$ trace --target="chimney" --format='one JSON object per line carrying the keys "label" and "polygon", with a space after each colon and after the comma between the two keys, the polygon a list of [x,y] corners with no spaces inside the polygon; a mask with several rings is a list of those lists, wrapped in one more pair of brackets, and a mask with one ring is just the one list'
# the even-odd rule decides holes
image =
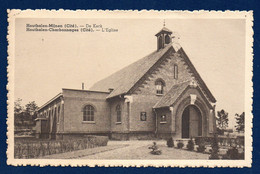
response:
{"label": "chimney", "polygon": [[84,83],[82,83],[82,90],[84,90]]}
{"label": "chimney", "polygon": [[108,89],[110,93],[115,89],[112,88],[110,88]]}

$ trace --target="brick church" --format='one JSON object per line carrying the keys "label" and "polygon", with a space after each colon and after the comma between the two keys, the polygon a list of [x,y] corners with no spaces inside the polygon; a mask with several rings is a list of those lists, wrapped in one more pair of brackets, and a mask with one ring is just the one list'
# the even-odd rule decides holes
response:
{"label": "brick church", "polygon": [[215,106],[216,100],[198,73],[183,49],[178,43],[170,30],[164,27],[156,34],[157,42],[157,48],[154,52],[98,82],[93,85],[89,90],[64,89],[56,96],[39,108],[36,123],[36,136],[39,138],[61,139],[79,136],[90,135],[106,135],[113,139],[129,140],[130,139],[151,139],[156,137],[163,138],[172,137],[176,139],[186,139],[191,137],[204,136],[211,136],[216,129],[215,116]]}

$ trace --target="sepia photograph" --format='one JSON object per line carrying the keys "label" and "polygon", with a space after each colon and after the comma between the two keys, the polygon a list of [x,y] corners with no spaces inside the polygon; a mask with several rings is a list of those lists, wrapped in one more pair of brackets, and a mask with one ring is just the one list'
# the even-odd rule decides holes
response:
{"label": "sepia photograph", "polygon": [[218,166],[241,167],[251,165],[252,152],[252,65],[253,19],[252,12],[197,12],[115,11],[57,11],[39,10],[33,11],[9,10],[9,17],[8,100],[8,163],[14,165],[72,165],[155,166]]}

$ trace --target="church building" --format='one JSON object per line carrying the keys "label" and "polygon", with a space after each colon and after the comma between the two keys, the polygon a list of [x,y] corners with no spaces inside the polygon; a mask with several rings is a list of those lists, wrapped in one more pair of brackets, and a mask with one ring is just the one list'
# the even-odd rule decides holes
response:
{"label": "church building", "polygon": [[175,139],[186,139],[191,137],[206,136],[212,136],[216,129],[215,112],[215,106],[216,100],[202,79],[183,49],[172,35],[172,31],[164,27],[156,34],[157,42],[157,48],[154,52],[96,83],[88,90],[64,89],[57,95],[39,108],[36,123],[36,136],[39,138],[64,139],[72,137],[90,135],[106,135],[113,139],[127,140],[132,139],[142,139],[165,138],[172,137]]}

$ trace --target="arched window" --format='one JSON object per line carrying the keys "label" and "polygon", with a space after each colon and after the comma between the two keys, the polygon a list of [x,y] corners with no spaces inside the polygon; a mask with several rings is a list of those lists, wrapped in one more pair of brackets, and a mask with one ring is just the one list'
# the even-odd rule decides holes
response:
{"label": "arched window", "polygon": [[178,67],[175,63],[174,68],[174,79],[178,79]]}
{"label": "arched window", "polygon": [[95,110],[93,106],[89,105],[86,105],[83,109],[83,121],[94,121],[94,110]]}
{"label": "arched window", "polygon": [[117,122],[121,122],[121,116],[122,110],[121,112],[121,107],[122,106],[118,105],[116,107],[117,118]]}
{"label": "arched window", "polygon": [[165,43],[168,44],[169,44],[171,39],[170,39],[169,35],[166,35],[165,38]]}
{"label": "arched window", "polygon": [[164,90],[163,92],[163,88],[165,85],[164,81],[160,79],[158,79],[158,81],[157,79],[155,83],[156,89],[156,94],[163,94]]}

